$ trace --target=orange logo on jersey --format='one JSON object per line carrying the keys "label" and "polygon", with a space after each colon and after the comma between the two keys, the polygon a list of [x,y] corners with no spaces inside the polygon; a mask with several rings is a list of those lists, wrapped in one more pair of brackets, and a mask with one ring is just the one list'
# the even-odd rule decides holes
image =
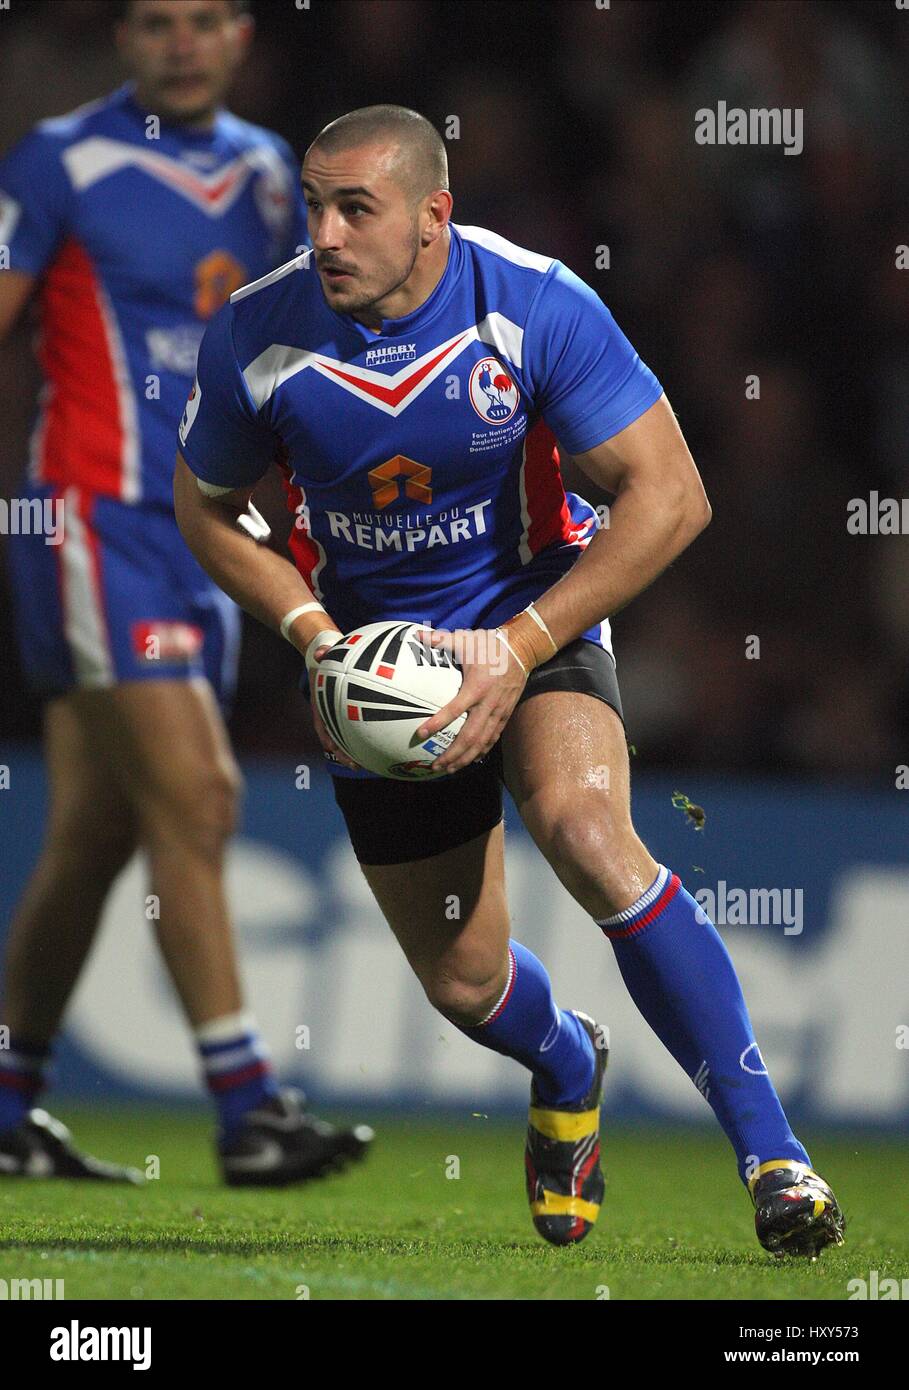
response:
{"label": "orange logo on jersey", "polygon": [[396,501],[400,494],[400,479],[405,478],[404,495],[411,500],[428,504],[432,503],[431,467],[420,463],[401,455],[397,455],[369,472],[368,477],[373,496],[374,505],[381,510]]}
{"label": "orange logo on jersey", "polygon": [[249,277],[245,268],[226,250],[216,250],[197,263],[194,271],[196,290],[194,304],[195,312],[200,319],[207,320],[213,316],[229,298],[232,293],[247,283]]}

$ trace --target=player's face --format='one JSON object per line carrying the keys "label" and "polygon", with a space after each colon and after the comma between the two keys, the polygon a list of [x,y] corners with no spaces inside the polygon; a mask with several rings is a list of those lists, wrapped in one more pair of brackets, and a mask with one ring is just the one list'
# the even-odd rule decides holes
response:
{"label": "player's face", "polygon": [[251,38],[252,26],[249,16],[237,15],[228,0],[134,0],[118,32],[119,50],[136,78],[138,98],[146,108],[164,119],[188,124],[208,120],[223,99]]}
{"label": "player's face", "polygon": [[416,201],[395,176],[397,147],[391,143],[326,154],[317,147],[308,151],[303,167],[303,186],[308,208],[308,225],[325,299],[335,311],[361,318],[373,327],[384,317],[395,317],[408,310],[399,292],[409,284],[421,246],[420,220],[424,202]]}

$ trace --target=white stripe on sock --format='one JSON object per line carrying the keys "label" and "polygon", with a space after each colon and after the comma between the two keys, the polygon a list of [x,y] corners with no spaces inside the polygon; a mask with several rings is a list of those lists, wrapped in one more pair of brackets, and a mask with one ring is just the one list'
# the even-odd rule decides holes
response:
{"label": "white stripe on sock", "polygon": [[509,971],[505,986],[497,1002],[484,1019],[478,1024],[473,1026],[483,1026],[491,1020],[499,1009],[507,996],[511,988],[516,970],[516,962],[513,951],[509,947]]}
{"label": "white stripe on sock", "polygon": [[602,919],[597,919],[597,925],[601,927],[611,927],[628,921],[652,904],[659,896],[670,877],[669,869],[659,864],[657,876],[653,883],[632,905],[615,915]]}

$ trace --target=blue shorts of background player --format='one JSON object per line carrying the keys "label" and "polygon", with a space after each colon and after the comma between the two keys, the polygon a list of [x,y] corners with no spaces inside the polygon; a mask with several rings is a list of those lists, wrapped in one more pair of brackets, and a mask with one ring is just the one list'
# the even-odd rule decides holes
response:
{"label": "blue shorts of background player", "polygon": [[62,510],[62,524],[55,534],[21,534],[9,536],[8,549],[18,642],[25,675],[31,690],[46,699],[80,688],[107,688],[127,681],[207,679],[225,713],[233,700],[239,655],[240,611],[208,577],[185,546],[171,510],[163,507],[131,505],[75,487],[27,487],[24,497]]}

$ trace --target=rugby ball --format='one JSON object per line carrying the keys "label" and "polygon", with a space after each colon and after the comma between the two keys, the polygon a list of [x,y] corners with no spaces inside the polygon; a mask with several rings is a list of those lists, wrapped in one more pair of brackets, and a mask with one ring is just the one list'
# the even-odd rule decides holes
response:
{"label": "rugby ball", "polygon": [[313,672],[314,695],[319,713],[332,738],[359,765],[375,773],[397,780],[420,780],[443,775],[432,770],[435,759],[449,747],[467,717],[464,713],[442,730],[421,742],[416,733],[423,723],[453,699],[461,686],[463,674],[447,651],[435,649],[417,635],[426,630],[419,624],[403,621],[382,621],[355,628],[326,653]]}

